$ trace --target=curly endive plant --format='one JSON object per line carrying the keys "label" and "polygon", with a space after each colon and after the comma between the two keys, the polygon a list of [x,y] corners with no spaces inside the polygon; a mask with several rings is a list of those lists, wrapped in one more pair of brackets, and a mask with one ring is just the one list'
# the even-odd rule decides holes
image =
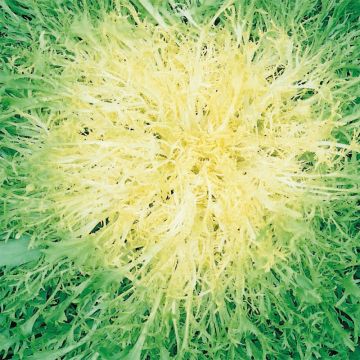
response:
{"label": "curly endive plant", "polygon": [[163,359],[359,359],[360,309],[359,266],[360,134],[359,79],[359,5],[357,1],[327,0],[152,1],[148,0],[3,0],[0,4],[0,184],[0,357],[4,359],[50,360],[65,359]]}

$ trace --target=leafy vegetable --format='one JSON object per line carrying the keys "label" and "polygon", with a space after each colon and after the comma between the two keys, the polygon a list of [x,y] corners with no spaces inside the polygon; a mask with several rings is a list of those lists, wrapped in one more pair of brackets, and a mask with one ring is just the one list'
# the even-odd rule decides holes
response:
{"label": "leafy vegetable", "polygon": [[130,1],[4,0],[0,5],[0,139],[0,230],[3,240],[0,244],[0,356],[11,359],[318,359],[355,357],[358,351],[360,298],[359,279],[359,147],[359,8],[356,1],[341,0],[305,1]]}

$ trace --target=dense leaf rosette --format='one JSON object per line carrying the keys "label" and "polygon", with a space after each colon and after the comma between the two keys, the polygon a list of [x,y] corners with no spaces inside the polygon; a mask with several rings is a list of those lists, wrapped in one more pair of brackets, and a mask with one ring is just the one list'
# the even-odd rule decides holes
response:
{"label": "dense leaf rosette", "polygon": [[355,356],[359,330],[358,244],[359,238],[359,82],[357,6],[356,2],[256,1],[187,3],[142,1],[63,1],[43,0],[35,2],[7,1],[0,5],[2,59],[0,81],[1,111],[0,117],[1,157],[0,167],[1,229],[4,241],[0,245],[2,331],[0,335],[0,354],[16,359],[251,359],[301,359]]}

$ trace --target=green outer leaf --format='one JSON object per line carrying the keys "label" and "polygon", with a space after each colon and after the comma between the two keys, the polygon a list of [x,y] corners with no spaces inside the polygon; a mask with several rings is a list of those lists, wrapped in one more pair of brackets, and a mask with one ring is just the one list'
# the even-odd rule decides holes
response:
{"label": "green outer leaf", "polygon": [[16,266],[35,260],[39,258],[41,254],[40,250],[36,249],[28,250],[29,241],[30,241],[27,237],[23,237],[17,240],[11,240],[5,243],[0,243],[0,266]]}

